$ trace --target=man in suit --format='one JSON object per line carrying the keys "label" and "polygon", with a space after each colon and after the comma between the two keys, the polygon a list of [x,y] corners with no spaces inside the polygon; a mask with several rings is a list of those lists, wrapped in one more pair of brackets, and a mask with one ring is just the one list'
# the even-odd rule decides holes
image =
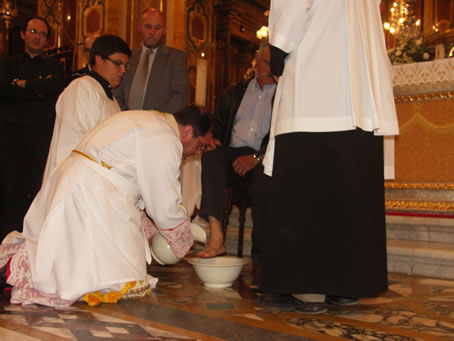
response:
{"label": "man in suit", "polygon": [[148,9],[143,14],[137,26],[137,30],[142,40],[142,47],[134,49],[130,61],[130,69],[126,74],[115,94],[122,110],[131,110],[135,109],[156,110],[169,113],[174,113],[180,110],[188,104],[190,91],[188,75],[186,64],[187,58],[184,52],[164,45],[166,30],[165,18],[161,12],[155,9]]}

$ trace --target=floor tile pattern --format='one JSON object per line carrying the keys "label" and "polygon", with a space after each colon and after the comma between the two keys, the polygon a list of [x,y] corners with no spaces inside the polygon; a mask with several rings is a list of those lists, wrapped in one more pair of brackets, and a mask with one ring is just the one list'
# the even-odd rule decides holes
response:
{"label": "floor tile pattern", "polygon": [[348,307],[329,306],[328,313],[315,316],[265,309],[255,304],[261,292],[252,283],[252,265],[247,264],[232,288],[214,289],[204,287],[188,262],[183,261],[172,267],[154,265],[149,266],[149,273],[159,278],[158,286],[149,297],[138,300],[122,301],[116,304],[106,304],[91,308],[83,303],[78,303],[67,309],[58,310],[40,306],[19,306],[9,304],[5,296],[0,298],[0,340],[82,340],[285,340],[382,340],[386,341],[441,340],[454,340],[454,281],[394,274],[389,274],[389,290],[378,298],[361,300],[359,305]]}

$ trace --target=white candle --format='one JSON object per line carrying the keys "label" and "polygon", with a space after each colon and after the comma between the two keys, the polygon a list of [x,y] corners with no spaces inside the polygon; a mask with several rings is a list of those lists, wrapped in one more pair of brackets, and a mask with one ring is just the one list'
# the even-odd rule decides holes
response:
{"label": "white candle", "polygon": [[196,84],[195,100],[195,104],[198,106],[204,107],[206,104],[206,99],[207,77],[207,60],[203,59],[204,58],[199,58],[197,61]]}

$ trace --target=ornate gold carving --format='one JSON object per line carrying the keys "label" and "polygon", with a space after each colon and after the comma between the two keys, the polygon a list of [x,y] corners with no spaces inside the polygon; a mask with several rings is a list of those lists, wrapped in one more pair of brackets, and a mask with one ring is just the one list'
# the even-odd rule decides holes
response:
{"label": "ornate gold carving", "polygon": [[454,98],[454,92],[449,91],[451,92],[443,92],[431,93],[415,95],[405,96],[395,96],[395,102],[398,103],[420,102],[429,101],[439,101]]}
{"label": "ornate gold carving", "polygon": [[434,211],[446,213],[454,212],[454,203],[436,202],[429,202],[407,201],[398,201],[386,200],[385,203],[385,208],[388,210],[401,210],[424,211]]}
{"label": "ornate gold carving", "polygon": [[385,182],[385,189],[401,189],[434,190],[454,190],[454,184],[444,183],[397,183]]}
{"label": "ornate gold carving", "polygon": [[429,213],[450,214],[454,212],[454,183],[401,183],[385,182],[385,206],[386,210],[395,211],[425,212]]}

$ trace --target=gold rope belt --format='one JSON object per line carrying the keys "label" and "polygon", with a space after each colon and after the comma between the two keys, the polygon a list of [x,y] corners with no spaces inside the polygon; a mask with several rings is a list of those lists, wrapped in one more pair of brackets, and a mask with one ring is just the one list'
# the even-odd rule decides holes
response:
{"label": "gold rope belt", "polygon": [[[76,153],[96,163],[99,163],[93,157],[78,150],[72,150],[73,153]],[[112,167],[108,165],[103,161],[101,161],[101,165],[106,168],[110,170]]]}

